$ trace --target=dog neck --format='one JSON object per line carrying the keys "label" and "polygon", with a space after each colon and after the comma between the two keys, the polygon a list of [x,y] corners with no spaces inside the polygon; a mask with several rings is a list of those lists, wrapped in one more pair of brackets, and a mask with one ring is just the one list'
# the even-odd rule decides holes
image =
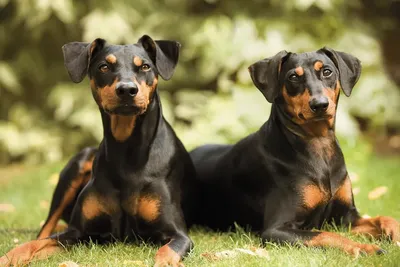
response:
{"label": "dog neck", "polygon": [[[283,105],[273,103],[271,110],[271,113],[269,121],[270,127],[279,127],[278,131],[282,133],[285,138],[294,150],[303,154],[308,153],[330,159],[333,153],[334,145],[336,141],[334,123],[332,128],[327,128],[327,122],[323,121],[319,122],[322,124],[314,123],[310,123],[304,127],[304,125],[299,125],[295,123],[285,111]],[[324,127],[327,129],[318,129],[318,127]],[[317,129],[312,129],[314,127]]]}
{"label": "dog neck", "polygon": [[100,109],[103,125],[104,138],[102,143],[105,148],[105,156],[108,161],[121,163],[128,162],[131,164],[140,164],[146,162],[148,157],[150,148],[156,136],[159,127],[162,121],[162,111],[160,99],[157,91],[155,91],[148,107],[145,113],[140,115],[126,116],[111,114],[106,113],[104,110]]}

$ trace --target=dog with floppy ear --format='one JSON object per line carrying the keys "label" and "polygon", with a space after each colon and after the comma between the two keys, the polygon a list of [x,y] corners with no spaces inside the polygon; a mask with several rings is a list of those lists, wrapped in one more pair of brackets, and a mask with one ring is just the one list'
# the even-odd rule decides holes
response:
{"label": "dog with floppy ear", "polygon": [[[174,41],[155,41],[145,34],[135,45],[110,45],[103,39],[97,39],[91,43],[73,42],[63,46],[65,65],[73,82],[81,82],[88,75],[93,96],[100,109],[104,132],[104,138],[97,151],[89,148],[75,156],[66,167],[54,193],[50,212],[45,224],[40,232],[37,240],[25,243],[12,250],[0,259],[0,263],[5,264],[27,263],[36,258],[44,258],[58,251],[63,247],[91,240],[98,242],[134,241],[138,238],[164,244],[157,252],[154,266],[180,266],[182,258],[192,247],[192,242],[188,236],[182,209],[188,210],[193,194],[192,180],[195,179],[195,171],[189,155],[169,124],[163,117],[157,85],[159,75],[165,80],[171,79],[178,60],[180,44]],[[50,235],[60,217],[68,222],[68,229],[63,233]]]}
{"label": "dog with floppy ear", "polygon": [[217,229],[226,229],[234,226],[234,222],[244,227],[248,226],[260,233],[263,240],[281,243],[302,243],[307,246],[324,247],[337,247],[350,254],[357,255],[361,253],[384,253],[377,245],[356,243],[335,233],[310,230],[320,228],[325,221],[351,225],[353,232],[380,238],[388,238],[394,241],[400,241],[399,224],[394,218],[383,216],[367,219],[361,218],[354,204],[351,184],[342,152],[335,136],[335,121],[340,89],[349,97],[361,73],[361,62],[352,55],[325,47],[317,51],[299,54],[282,51],[272,57],[257,62],[249,67],[249,72],[254,83],[272,105],[270,118],[259,130],[243,139],[234,145],[208,145],[197,148],[190,153],[197,172],[198,179],[201,183],[202,207],[198,212],[194,223]]}

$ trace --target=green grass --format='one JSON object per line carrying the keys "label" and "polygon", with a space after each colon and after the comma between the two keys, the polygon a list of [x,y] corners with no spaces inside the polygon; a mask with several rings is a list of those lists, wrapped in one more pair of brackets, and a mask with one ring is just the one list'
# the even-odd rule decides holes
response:
{"label": "green grass", "polygon": [[[269,254],[269,258],[263,258],[240,253],[235,257],[211,261],[201,255],[205,253],[210,253],[239,248],[262,247],[259,238],[240,229],[234,233],[216,233],[208,232],[203,229],[195,229],[189,233],[195,243],[195,248],[184,261],[186,266],[291,266],[400,266],[400,247],[384,241],[372,241],[365,238],[350,235],[346,229],[341,229],[344,235],[361,242],[374,242],[389,252],[385,255],[368,256],[353,258],[336,249],[321,249],[267,244],[266,248]],[[51,175],[58,172],[62,167],[64,163],[59,163],[40,167],[31,167],[21,171],[14,171],[0,170],[0,203],[12,204],[16,210],[9,212],[0,212],[0,253],[3,254],[15,245],[14,238],[20,243],[33,239],[38,231],[40,222],[47,216],[48,208],[40,206],[41,200],[50,202],[52,193],[55,185],[48,182]],[[380,158],[372,154],[370,146],[360,142],[355,147],[345,143],[343,148],[349,171],[357,174],[359,179],[353,183],[353,188],[359,188],[360,192],[354,197],[361,214],[367,214],[371,216],[382,215],[388,215],[400,219],[400,157]],[[40,262],[35,262],[30,266],[56,266],[60,263],[68,260],[76,262],[81,266],[151,266],[157,247],[146,244],[137,245],[118,243],[105,246],[93,244],[87,245],[78,245],[67,251]],[[368,199],[368,192],[378,186],[388,186],[388,192],[380,198],[372,201]]]}

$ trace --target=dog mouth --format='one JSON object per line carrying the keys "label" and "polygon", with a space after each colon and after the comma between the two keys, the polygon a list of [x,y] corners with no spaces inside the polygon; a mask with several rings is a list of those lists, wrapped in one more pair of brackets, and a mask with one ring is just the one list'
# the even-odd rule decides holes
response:
{"label": "dog mouth", "polygon": [[305,122],[314,122],[330,120],[332,117],[333,119],[333,115],[329,114],[322,114],[318,115],[308,118],[307,118],[301,113],[297,116]]}
{"label": "dog mouth", "polygon": [[110,114],[121,115],[129,116],[130,115],[135,115],[140,114],[141,110],[140,108],[134,105],[130,104],[123,104],[116,107],[111,110],[109,109],[105,111]]}

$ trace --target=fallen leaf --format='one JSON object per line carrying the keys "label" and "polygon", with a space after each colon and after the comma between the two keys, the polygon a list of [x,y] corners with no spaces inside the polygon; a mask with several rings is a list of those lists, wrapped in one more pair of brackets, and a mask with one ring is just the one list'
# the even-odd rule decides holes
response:
{"label": "fallen leaf", "polygon": [[267,251],[265,249],[256,247],[252,247],[249,249],[240,248],[236,248],[233,250],[226,250],[218,252],[212,253],[214,252],[206,252],[201,254],[201,255],[209,260],[214,261],[222,259],[231,258],[238,256],[240,252],[241,253],[253,256],[265,258],[269,259],[269,255]]}
{"label": "fallen leaf", "polygon": [[385,194],[387,193],[388,188],[385,186],[381,186],[379,187],[378,187],[369,192],[368,197],[370,200],[374,200],[379,198]]}
{"label": "fallen leaf", "polygon": [[142,267],[146,267],[146,265],[143,261],[135,260],[124,260],[123,263],[125,265],[130,265]]}
{"label": "fallen leaf", "polygon": [[357,182],[359,179],[360,178],[358,174],[354,172],[350,172],[352,173],[349,173],[349,175],[351,182]]}
{"label": "fallen leaf", "polygon": [[358,187],[356,187],[352,189],[353,193],[353,195],[356,195],[360,193],[360,188]]}
{"label": "fallen leaf", "polygon": [[51,175],[49,179],[49,183],[52,185],[56,185],[58,183],[59,177],[59,173],[55,173]]}
{"label": "fallen leaf", "polygon": [[238,254],[238,252],[233,250],[223,250],[225,251],[215,252],[216,253],[210,252],[205,252],[200,255],[211,261],[214,261],[226,258],[232,258],[237,256]]}
{"label": "fallen leaf", "polygon": [[76,263],[72,261],[66,261],[61,263],[57,266],[60,267],[78,267],[80,266]]}
{"label": "fallen leaf", "polygon": [[0,212],[13,212],[15,211],[15,207],[11,204],[4,203],[0,203]]}
{"label": "fallen leaf", "polygon": [[235,257],[239,254],[236,251],[232,250],[226,250],[224,251],[216,252],[215,255],[219,258],[230,258]]}
{"label": "fallen leaf", "polygon": [[253,256],[257,256],[257,255],[256,253],[252,251],[247,249],[237,248],[236,249],[236,250],[242,253],[248,254]]}
{"label": "fallen leaf", "polygon": [[213,253],[207,252],[205,252],[200,255],[210,261],[213,261],[218,260],[217,256]]}
{"label": "fallen leaf", "polygon": [[40,203],[40,207],[43,209],[48,209],[50,205],[48,201],[44,200],[41,200]]}
{"label": "fallen leaf", "polygon": [[260,257],[269,259],[270,258],[269,255],[268,251],[266,249],[257,247],[251,247],[250,249],[254,251],[256,255]]}
{"label": "fallen leaf", "polygon": [[400,148],[400,135],[396,135],[391,137],[390,136],[389,142],[389,146],[396,149]]}

